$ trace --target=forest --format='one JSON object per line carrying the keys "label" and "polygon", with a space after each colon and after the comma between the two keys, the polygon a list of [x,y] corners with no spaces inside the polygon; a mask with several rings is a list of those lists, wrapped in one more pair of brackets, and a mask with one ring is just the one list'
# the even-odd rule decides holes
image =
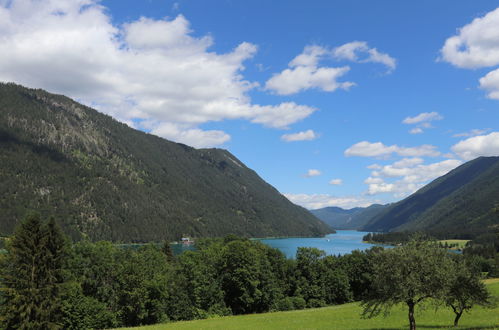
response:
{"label": "forest", "polygon": [[413,311],[424,300],[430,299],[455,311],[457,323],[463,312],[477,304],[486,305],[490,303],[490,297],[481,280],[483,274],[476,256],[450,253],[434,244],[416,237],[401,247],[390,249],[377,247],[341,256],[328,256],[316,248],[299,248],[295,259],[288,259],[278,250],[255,241],[231,235],[225,237],[200,240],[196,243],[196,249],[174,257],[169,244],[147,244],[138,249],[124,248],[105,241],[98,242],[82,241],[72,244],[52,218],[46,221],[37,214],[30,214],[21,223],[5,245],[7,252],[1,256],[1,322],[5,328],[52,329],[80,329],[111,328],[222,316],[310,308],[361,301],[364,307],[363,317],[371,317],[390,309],[396,303],[407,303],[409,311]]}

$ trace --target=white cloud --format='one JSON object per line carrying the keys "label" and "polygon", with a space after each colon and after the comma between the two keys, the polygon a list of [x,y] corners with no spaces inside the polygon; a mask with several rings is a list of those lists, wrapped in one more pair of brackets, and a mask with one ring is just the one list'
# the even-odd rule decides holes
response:
{"label": "white cloud", "polygon": [[432,121],[444,119],[443,118],[438,112],[423,112],[414,117],[408,117],[403,120],[404,125],[405,124],[415,124],[419,123]]}
{"label": "white cloud", "polygon": [[459,29],[458,34],[447,39],[441,51],[442,59],[451,63],[456,66],[462,68],[477,68],[494,66],[499,64],[499,7],[484,16],[473,20],[472,22]]}
{"label": "white cloud", "polygon": [[332,185],[342,185],[343,181],[342,179],[333,179],[329,181],[329,184]]}
{"label": "white cloud", "polygon": [[368,46],[366,42],[355,41],[338,47],[331,50],[325,47],[314,45],[306,46],[301,54],[297,56],[289,63],[288,68],[279,73],[274,75],[266,82],[265,89],[280,95],[288,95],[315,88],[327,92],[332,92],[338,89],[342,89],[347,90],[356,84],[352,82],[340,82],[337,80],[350,71],[350,66],[334,67],[323,67],[319,66],[319,62],[325,59],[332,58],[338,60],[346,60],[358,63],[363,63],[370,62],[383,64],[388,67],[390,71],[396,68],[396,60],[388,55]]}
{"label": "white cloud", "polygon": [[[194,37],[188,21],[182,14],[172,19],[159,19],[141,18],[119,26],[113,24],[107,11],[98,0],[76,0],[72,1],[50,0],[44,1],[26,0],[0,1],[0,81],[10,81],[67,95],[125,122],[136,122],[140,128],[141,121],[155,121],[156,133],[174,140],[194,145],[215,145],[228,141],[228,135],[220,131],[202,131],[198,126],[206,122],[236,119],[243,119],[270,127],[284,128],[310,115],[316,109],[290,102],[274,105],[257,105],[252,103],[247,93],[258,85],[243,78],[244,62],[253,57],[257,50],[255,45],[243,42],[227,53],[219,54],[209,49],[215,41],[209,36]],[[176,129],[158,129],[174,124]]]}
{"label": "white cloud", "polygon": [[[441,51],[441,55],[442,59],[458,67],[472,69],[495,66],[499,65],[499,7],[483,16],[475,19],[470,23],[459,29],[459,33],[447,39]],[[488,92],[488,97],[492,99],[499,99],[499,69],[495,69],[480,79],[480,87]]]}
{"label": "white cloud", "polygon": [[396,69],[396,60],[388,54],[379,52],[376,48],[370,48],[366,42],[362,41],[355,41],[343,45],[333,49],[332,54],[335,58],[344,60],[348,60],[354,62],[364,63],[368,62],[379,63],[383,64],[388,67],[390,71]]}
{"label": "white cloud", "polygon": [[348,209],[356,207],[366,207],[375,203],[379,203],[378,200],[367,199],[362,197],[337,197],[326,194],[290,194],[288,193],[283,195],[288,198],[292,202],[298,205],[300,205],[308,209],[317,209],[325,207],[334,206],[343,208]]}
{"label": "white cloud", "polygon": [[366,141],[362,141],[353,145],[349,148],[345,150],[344,154],[348,157],[352,156],[369,157],[378,157],[389,156],[394,153],[404,157],[413,157],[430,156],[435,157],[440,155],[440,152],[437,151],[435,146],[429,145],[423,145],[415,147],[402,147],[395,145],[387,146],[380,142],[373,143]]}
{"label": "white cloud", "polygon": [[480,87],[485,90],[489,92],[487,96],[492,99],[498,99],[499,101],[499,69],[497,69],[490,72],[479,80],[480,84]]}
{"label": "white cloud", "polygon": [[205,131],[195,128],[182,127],[176,124],[162,122],[153,129],[152,128],[151,133],[165,138],[171,140],[181,142],[197,148],[203,148],[215,145],[220,145],[230,140],[230,136],[222,131],[214,130]]}
{"label": "white cloud", "polygon": [[452,147],[451,150],[461,158],[465,160],[471,160],[481,156],[499,156],[499,132],[493,132],[487,135],[482,135],[469,138],[459,142]]}
{"label": "white cloud", "polygon": [[[422,158],[406,158],[392,164],[384,166],[372,172],[370,176],[363,182],[368,185],[367,195],[373,195],[383,193],[392,193],[396,197],[404,197],[414,192],[422,187],[429,182],[447,173],[451,170],[462,164],[462,161],[454,159],[445,160],[440,162],[424,165]],[[394,178],[401,178],[396,180],[389,180]]]}
{"label": "white cloud", "polygon": [[308,141],[313,140],[317,138],[317,134],[312,130],[306,130],[308,131],[303,131],[295,133],[289,134],[285,134],[281,136],[282,140],[287,142],[302,141]]}
{"label": "white cloud", "polygon": [[489,129],[473,129],[467,132],[459,133],[452,135],[454,137],[471,137],[479,135],[482,135],[491,130]]}
{"label": "white cloud", "polygon": [[408,132],[411,134],[420,134],[424,132],[424,129],[431,128],[432,126],[430,122],[443,119],[443,117],[437,112],[423,112],[414,117],[406,117],[401,123],[408,124],[417,124],[417,126],[413,128]]}
{"label": "white cloud", "polygon": [[419,134],[423,133],[423,129],[419,127],[417,127],[412,129],[408,132],[411,134]]}
{"label": "white cloud", "polygon": [[331,92],[337,89],[347,89],[355,84],[351,82],[338,82],[337,80],[349,71],[350,67],[318,67],[318,63],[320,59],[328,51],[324,48],[319,46],[307,46],[302,53],[292,60],[289,64],[290,68],[286,69],[280,73],[273,76],[266,82],[265,88],[274,92],[280,95],[290,95],[308,89],[317,88],[324,91]]}
{"label": "white cloud", "polygon": [[303,52],[292,60],[289,64],[290,67],[317,67],[319,61],[322,57],[328,53],[327,49],[323,47],[315,45],[306,46]]}
{"label": "white cloud", "polygon": [[305,175],[303,176],[305,177],[309,177],[320,176],[322,174],[321,171],[320,171],[316,169],[309,169]]}
{"label": "white cloud", "polygon": [[413,167],[420,164],[424,163],[424,160],[421,158],[415,157],[417,158],[404,158],[392,164],[393,167],[396,168]]}

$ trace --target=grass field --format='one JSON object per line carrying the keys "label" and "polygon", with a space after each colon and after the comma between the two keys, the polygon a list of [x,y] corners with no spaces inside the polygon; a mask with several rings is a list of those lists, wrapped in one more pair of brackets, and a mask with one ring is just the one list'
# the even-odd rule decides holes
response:
{"label": "grass field", "polygon": [[[255,329],[259,330],[270,329],[383,329],[408,329],[407,310],[401,306],[394,308],[389,316],[385,317],[381,316],[371,319],[360,319],[360,313],[361,309],[358,303],[347,304],[329,307],[285,312],[280,312],[227,317],[202,320],[180,322],[136,328],[126,328],[130,329],[151,330],[186,329]],[[433,307],[429,306],[423,311],[419,310],[416,314],[417,329],[443,329],[447,328],[462,329],[499,329],[499,305],[492,309],[485,309],[481,307],[476,307],[469,313],[463,315],[458,328],[452,327],[454,316],[451,310],[442,307],[436,311]],[[486,281],[487,286],[495,297],[499,299],[499,279],[491,279]]]}
{"label": "grass field", "polygon": [[469,243],[469,240],[461,240],[456,239],[452,240],[443,240],[437,241],[443,244],[447,243],[449,245],[453,244],[457,245],[457,246],[450,249],[463,249],[465,246],[468,241]]}

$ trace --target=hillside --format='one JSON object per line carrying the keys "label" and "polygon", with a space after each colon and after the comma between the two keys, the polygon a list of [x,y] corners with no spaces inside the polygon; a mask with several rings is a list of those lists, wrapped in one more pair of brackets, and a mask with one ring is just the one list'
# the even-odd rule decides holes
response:
{"label": "hillside", "polygon": [[332,230],[302,207],[294,205],[226,150],[216,149],[196,149],[135,130],[107,116],[63,96],[26,88],[12,84],[0,84],[0,217],[0,235],[11,234],[17,222],[29,210],[36,210],[45,216],[54,215],[74,240],[87,237],[93,240],[131,241],[170,240],[179,239],[180,235],[203,236],[219,236],[231,233],[243,236],[313,236],[324,235]]}
{"label": "hillside", "polygon": [[392,205],[372,219],[363,229],[370,231],[379,231],[424,230],[445,236],[470,237],[487,231],[499,229],[499,157],[481,157],[464,164],[432,182],[408,197]]}
{"label": "hillside", "polygon": [[374,204],[366,208],[360,207],[349,209],[345,209],[338,207],[327,207],[310,211],[315,215],[315,216],[335,229],[356,230],[361,228],[388,206],[386,205]]}

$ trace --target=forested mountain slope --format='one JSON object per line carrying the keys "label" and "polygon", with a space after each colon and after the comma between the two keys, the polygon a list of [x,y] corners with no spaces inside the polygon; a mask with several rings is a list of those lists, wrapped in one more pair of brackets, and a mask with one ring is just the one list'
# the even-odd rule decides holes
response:
{"label": "forested mountain slope", "polygon": [[315,215],[315,216],[335,229],[356,230],[361,228],[389,205],[374,204],[368,207],[358,207],[350,209],[345,209],[338,207],[327,207],[310,211]]}
{"label": "forested mountain slope", "polygon": [[499,157],[480,157],[462,165],[432,182],[403,200],[391,206],[372,219],[363,229],[370,231],[390,231],[413,230],[424,230],[448,236],[473,236],[483,232],[499,230]]}
{"label": "forested mountain slope", "polygon": [[226,150],[216,149],[196,149],[133,129],[107,116],[63,96],[26,88],[13,84],[0,84],[0,235],[11,234],[16,223],[29,210],[36,210],[45,215],[54,215],[68,233],[75,239],[87,237],[93,240],[133,241],[168,240],[178,239],[181,235],[202,236],[219,236],[231,233],[239,235],[256,237],[293,235],[310,236],[322,235],[333,231],[304,208],[294,205]]}

